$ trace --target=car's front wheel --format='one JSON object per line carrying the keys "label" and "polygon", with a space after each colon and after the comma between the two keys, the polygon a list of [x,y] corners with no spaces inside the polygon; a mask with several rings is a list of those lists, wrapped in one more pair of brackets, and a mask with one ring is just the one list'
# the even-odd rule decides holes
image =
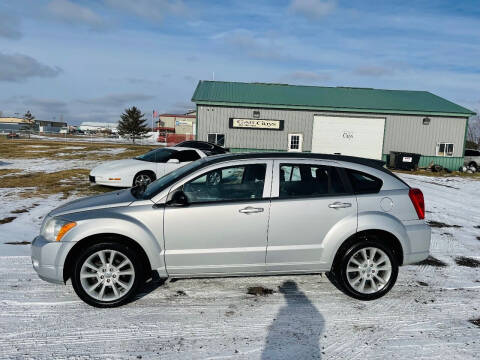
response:
{"label": "car's front wheel", "polygon": [[122,305],[129,301],[136,293],[144,278],[141,265],[137,256],[134,251],[125,245],[111,242],[103,242],[86,248],[80,254],[74,266],[74,272],[72,278],[72,284],[75,291],[80,298],[87,303],[93,306],[100,307],[114,307]]}
{"label": "car's front wheel", "polygon": [[346,294],[360,300],[373,300],[381,297],[391,290],[396,281],[398,273],[398,263],[396,258],[391,250],[379,242],[375,241],[363,241],[354,244],[339,257],[334,265],[333,274],[336,282]]}
{"label": "car's front wheel", "polygon": [[137,174],[136,174],[133,181],[133,186],[145,186],[149,184],[155,180],[155,177],[153,173],[147,172],[141,172]]}

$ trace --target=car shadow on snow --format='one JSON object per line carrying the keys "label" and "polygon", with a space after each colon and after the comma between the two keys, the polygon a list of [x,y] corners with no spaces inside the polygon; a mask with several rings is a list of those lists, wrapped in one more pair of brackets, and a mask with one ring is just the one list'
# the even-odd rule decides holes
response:
{"label": "car shadow on snow", "polygon": [[275,359],[320,359],[322,353],[320,349],[320,337],[323,331],[325,321],[322,315],[303,292],[299,290],[295,282],[290,280],[284,282],[279,288],[279,292],[283,294],[287,304],[280,309],[272,323],[269,327],[265,345],[262,355],[262,359],[266,360]]}
{"label": "car shadow on snow", "polygon": [[159,277],[157,272],[153,270],[151,278],[145,283],[141,289],[138,294],[131,299],[131,301],[135,301],[142,298],[146,296],[165,284],[166,280]]}

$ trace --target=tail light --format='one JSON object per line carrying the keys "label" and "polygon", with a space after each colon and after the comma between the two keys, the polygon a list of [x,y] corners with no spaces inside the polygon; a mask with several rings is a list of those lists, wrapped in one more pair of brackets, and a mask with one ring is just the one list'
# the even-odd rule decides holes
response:
{"label": "tail light", "polygon": [[424,219],[425,217],[425,207],[424,198],[423,194],[421,190],[416,188],[410,188],[409,192],[409,196],[416,211],[419,219]]}

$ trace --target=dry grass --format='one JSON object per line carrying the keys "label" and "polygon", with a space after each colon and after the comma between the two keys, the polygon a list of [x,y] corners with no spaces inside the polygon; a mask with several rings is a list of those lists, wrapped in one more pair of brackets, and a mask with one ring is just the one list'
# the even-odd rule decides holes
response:
{"label": "dry grass", "polygon": [[[65,143],[56,141],[36,140],[14,140],[0,139],[0,159],[38,159],[61,160],[91,160],[100,162],[118,159],[135,157],[148,151],[157,146],[149,146],[122,144],[89,143],[69,141]],[[111,188],[100,186],[90,186],[88,179],[88,175],[91,169],[70,169],[47,173],[39,171],[29,172],[22,169],[0,169],[0,188],[16,189],[15,194],[24,197],[46,197],[53,194],[62,194],[62,198],[66,199],[73,195],[92,195],[114,190]],[[122,148],[126,150],[118,154],[110,154],[106,151],[117,148]]]}
{"label": "dry grass", "polygon": [[22,172],[22,170],[20,169],[0,169],[0,177],[7,176],[13,174]]}
{"label": "dry grass", "polygon": [[49,195],[60,193],[62,194],[62,199],[66,199],[73,194],[82,195],[91,195],[111,191],[112,189],[100,186],[90,186],[88,179],[89,169],[72,169],[48,173],[40,172],[14,174],[7,177],[2,178],[1,185],[2,188],[13,188],[17,189],[24,188],[20,195],[24,197],[33,197],[31,196],[45,197]]}
{"label": "dry grass", "polygon": [[[73,159],[92,160],[105,161],[118,159],[131,158],[142,154],[159,146],[143,145],[119,144],[91,143],[70,141],[66,142],[39,140],[8,140],[4,138],[0,138],[0,158],[6,159],[11,158],[21,158],[25,159],[38,158],[55,159],[68,160]],[[119,154],[110,154],[106,151],[119,148],[127,149]],[[70,147],[77,147],[80,149],[67,149]]]}

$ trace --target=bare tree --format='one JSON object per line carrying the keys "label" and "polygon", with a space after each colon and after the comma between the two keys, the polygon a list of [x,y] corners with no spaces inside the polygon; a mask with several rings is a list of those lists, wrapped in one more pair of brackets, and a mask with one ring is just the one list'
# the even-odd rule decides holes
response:
{"label": "bare tree", "polygon": [[477,149],[480,145],[480,115],[476,115],[478,116],[472,117],[470,118],[468,124],[467,137],[467,141],[473,145],[474,144]]}

